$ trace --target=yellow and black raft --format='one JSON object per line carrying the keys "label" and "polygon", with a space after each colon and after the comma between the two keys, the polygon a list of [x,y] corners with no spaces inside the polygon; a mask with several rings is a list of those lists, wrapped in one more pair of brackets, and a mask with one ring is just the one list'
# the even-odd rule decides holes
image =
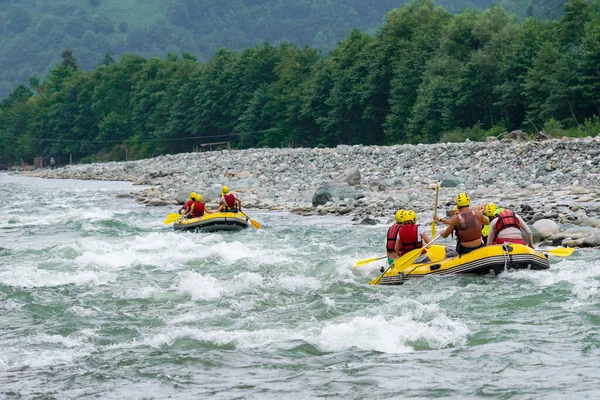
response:
{"label": "yellow and black raft", "polygon": [[440,245],[432,245],[427,251],[427,257],[423,261],[417,260],[414,264],[396,263],[382,275],[379,285],[401,285],[409,279],[424,277],[430,275],[444,275],[466,273],[482,275],[487,274],[498,274],[504,271],[521,269],[542,270],[550,268],[547,256],[541,251],[535,250],[527,246],[518,244],[503,244],[486,246],[461,256],[446,258],[446,246]]}
{"label": "yellow and black raft", "polygon": [[247,217],[235,212],[217,212],[219,213],[206,214],[200,218],[182,219],[173,222],[174,230],[179,231],[204,231],[208,232],[219,231],[238,231],[248,227],[249,223]]}

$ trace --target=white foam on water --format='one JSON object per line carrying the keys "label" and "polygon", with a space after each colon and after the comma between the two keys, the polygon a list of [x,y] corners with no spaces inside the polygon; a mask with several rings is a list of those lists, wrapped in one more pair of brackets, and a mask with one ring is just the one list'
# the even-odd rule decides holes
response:
{"label": "white foam on water", "polygon": [[92,309],[79,306],[72,306],[67,309],[67,310],[73,314],[82,317],[87,317],[96,315],[98,313],[97,310]]}
{"label": "white foam on water", "polygon": [[[97,336],[95,329],[85,329],[68,336],[52,335],[42,333],[3,342],[0,348],[0,366],[3,369],[11,369],[27,367],[32,368],[37,368],[67,364],[71,364],[78,359],[86,357],[96,350],[94,346],[89,339]],[[47,349],[48,345],[52,345],[53,349]]]}
{"label": "white foam on water", "polygon": [[275,286],[287,291],[291,292],[300,293],[304,293],[307,291],[316,291],[322,288],[322,285],[321,281],[314,277],[298,276],[284,276],[276,278],[274,282]]}
{"label": "white foam on water", "polygon": [[180,291],[191,294],[193,300],[208,300],[217,299],[221,297],[225,291],[225,288],[218,279],[211,276],[207,276],[197,273],[190,272],[182,274],[178,288]]}
{"label": "white foam on water", "polygon": [[382,316],[366,317],[356,317],[347,322],[336,323],[330,322],[313,338],[316,345],[326,351],[340,351],[355,347],[364,350],[373,350],[388,353],[405,353],[413,350],[409,343],[419,340],[425,340],[431,348],[438,349],[450,346],[461,346],[465,344],[469,331],[465,324],[453,320],[442,314],[435,315],[430,321],[421,321],[419,317],[410,312],[405,312],[403,315],[387,319]]}
{"label": "white foam on water", "polygon": [[209,300],[224,297],[232,297],[251,289],[263,286],[263,279],[258,273],[244,272],[234,276],[230,279],[223,281],[208,275],[207,276],[194,272],[186,272],[181,275],[177,290],[190,294],[193,300]]}
{"label": "white foam on water", "polygon": [[539,287],[548,287],[563,282],[567,282],[573,285],[572,293],[578,300],[587,301],[599,298],[600,288],[600,266],[597,261],[588,262],[580,260],[564,260],[547,270],[539,271],[523,270],[513,271],[499,275],[500,279],[517,280],[524,279]]}
{"label": "white foam on water", "polygon": [[52,287],[73,284],[77,286],[95,286],[104,285],[116,280],[116,275],[108,272],[82,271],[67,272],[38,269],[34,267],[19,267],[0,272],[0,282],[8,286],[32,288],[33,287]]}

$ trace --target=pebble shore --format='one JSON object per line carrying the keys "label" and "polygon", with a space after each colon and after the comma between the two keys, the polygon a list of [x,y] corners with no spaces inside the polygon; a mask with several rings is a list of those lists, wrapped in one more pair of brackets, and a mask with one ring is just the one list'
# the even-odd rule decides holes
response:
{"label": "pebble shore", "polygon": [[307,148],[255,149],[176,154],[136,161],[76,165],[26,172],[30,176],[50,178],[129,181],[145,187],[129,196],[150,206],[170,206],[174,209],[193,191],[203,194],[206,202],[214,205],[222,185],[226,185],[242,199],[244,207],[274,210],[286,210],[303,215],[352,215],[358,224],[390,223],[398,208],[414,209],[418,214],[418,223],[431,224],[435,198],[435,181],[441,182],[438,213],[445,214],[452,208],[456,193],[466,192],[477,206],[491,202],[515,210],[532,226],[537,240],[544,240],[547,244],[591,247],[600,246],[600,136],[577,139],[556,139],[533,141],[488,138],[488,142],[478,142],[383,146],[342,145],[335,148]]}

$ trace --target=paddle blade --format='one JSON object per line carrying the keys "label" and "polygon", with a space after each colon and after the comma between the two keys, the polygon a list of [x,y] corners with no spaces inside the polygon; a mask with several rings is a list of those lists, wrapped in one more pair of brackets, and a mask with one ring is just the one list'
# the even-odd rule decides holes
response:
{"label": "paddle blade", "polygon": [[383,256],[385,257],[380,257],[365,259],[357,261],[355,265],[355,268],[368,264],[375,261],[380,260],[387,257],[388,256]]}
{"label": "paddle blade", "polygon": [[164,224],[166,225],[174,222],[178,220],[182,217],[180,214],[169,214],[167,218],[167,219],[164,220]]}
{"label": "paddle blade", "polygon": [[383,275],[383,274],[379,276],[373,280],[369,282],[369,285],[378,285]]}
{"label": "paddle blade", "polygon": [[556,248],[554,249],[548,249],[542,250],[542,251],[558,257],[567,257],[571,255],[575,250],[574,248]]}
{"label": "paddle blade", "polygon": [[261,225],[255,220],[250,218],[249,220],[252,225],[257,229],[261,229]]}

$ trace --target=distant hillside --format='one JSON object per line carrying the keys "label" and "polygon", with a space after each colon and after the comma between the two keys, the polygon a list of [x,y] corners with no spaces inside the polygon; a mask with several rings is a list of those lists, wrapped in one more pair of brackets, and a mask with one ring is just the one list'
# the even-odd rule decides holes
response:
{"label": "distant hillside", "polygon": [[[60,51],[66,48],[73,49],[79,65],[84,70],[92,69],[100,63],[105,52],[111,52],[117,57],[128,51],[145,56],[162,56],[170,52],[179,54],[184,50],[190,51],[201,61],[207,61],[218,47],[226,47],[232,50],[242,50],[266,41],[276,44],[285,40],[301,46],[306,45],[328,52],[354,28],[373,33],[382,23],[387,12],[404,4],[404,0],[133,0],[0,0],[0,98],[7,96],[18,83],[27,83],[31,76],[44,76],[52,67],[60,62]],[[549,0],[503,0],[506,9],[522,18],[529,15],[538,15],[553,19],[560,15],[564,1],[559,0],[548,10],[545,5]],[[453,13],[466,8],[487,8],[493,0],[442,0],[437,3]]]}

